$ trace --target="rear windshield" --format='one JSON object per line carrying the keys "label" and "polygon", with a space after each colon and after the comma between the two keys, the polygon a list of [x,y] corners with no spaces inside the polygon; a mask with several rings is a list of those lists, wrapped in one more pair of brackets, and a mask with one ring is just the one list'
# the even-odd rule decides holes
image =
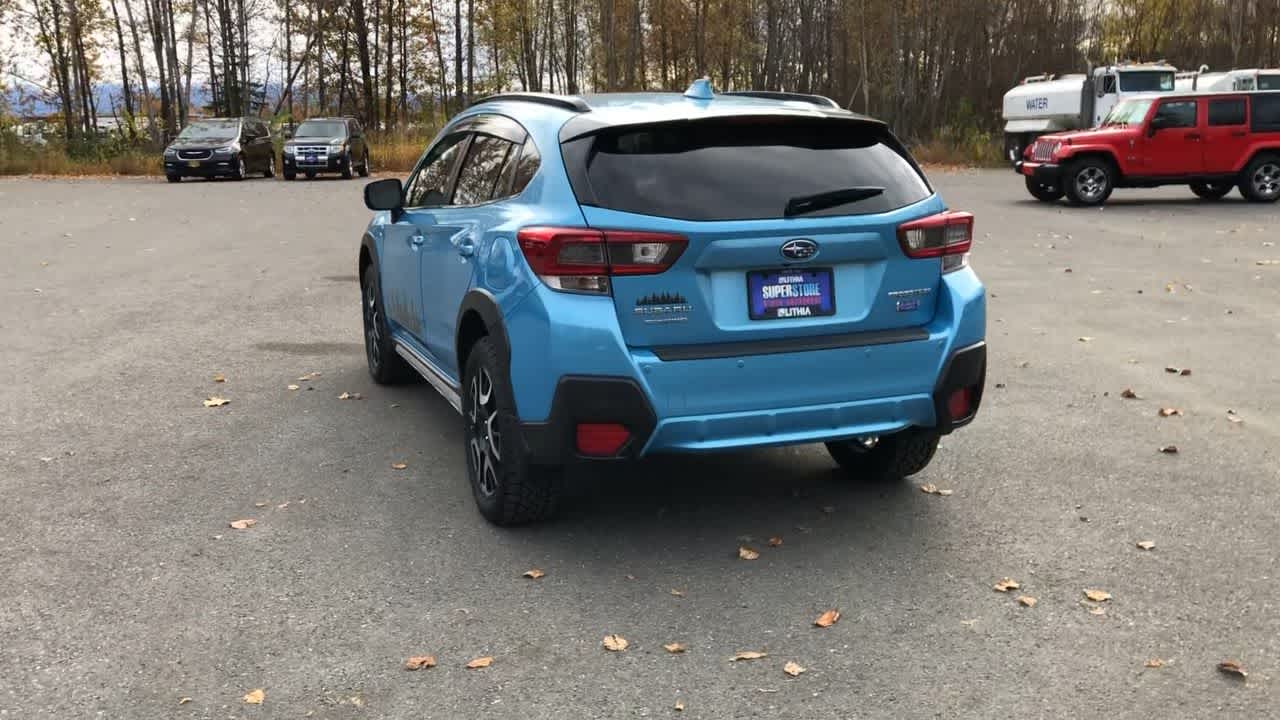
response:
{"label": "rear windshield", "polygon": [[881,213],[927,199],[932,192],[923,177],[883,129],[860,123],[826,120],[812,121],[789,118],[733,118],[722,120],[674,123],[609,131],[571,143],[590,143],[590,151],[579,153],[566,146],[566,158],[586,166],[569,169],[580,202],[619,211],[690,220],[720,220],[782,218],[791,200],[854,188],[883,189],[879,194],[862,193],[849,201],[805,213],[808,217]]}

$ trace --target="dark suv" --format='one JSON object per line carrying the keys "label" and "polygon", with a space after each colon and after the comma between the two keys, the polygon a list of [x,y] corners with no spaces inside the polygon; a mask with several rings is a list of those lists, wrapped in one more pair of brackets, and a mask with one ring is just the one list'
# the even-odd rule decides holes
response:
{"label": "dark suv", "polygon": [[337,172],[349,180],[356,171],[363,177],[368,177],[370,170],[369,148],[359,120],[348,118],[312,118],[301,123],[290,140],[283,146],[283,171],[285,180],[293,180],[300,171],[310,179],[322,172]]}
{"label": "dark suv", "polygon": [[275,173],[275,157],[270,131],[265,121],[250,117],[236,118],[210,118],[191,122],[164,151],[164,168],[168,182],[178,182],[185,176],[203,177],[207,179],[219,176],[242,180],[251,172],[260,172],[265,177],[273,177]]}

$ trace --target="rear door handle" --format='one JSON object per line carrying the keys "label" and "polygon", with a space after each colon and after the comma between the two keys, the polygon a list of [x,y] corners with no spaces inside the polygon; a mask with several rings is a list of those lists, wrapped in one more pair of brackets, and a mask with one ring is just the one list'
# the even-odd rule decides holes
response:
{"label": "rear door handle", "polygon": [[473,238],[469,236],[465,236],[459,242],[457,248],[460,255],[464,257],[469,257],[475,254],[475,243]]}
{"label": "rear door handle", "polygon": [[1245,131],[1232,131],[1231,134],[1232,137],[1245,137],[1248,133]]}
{"label": "rear door handle", "polygon": [[410,241],[415,250],[425,243],[425,236],[419,232],[415,232],[410,238]]}

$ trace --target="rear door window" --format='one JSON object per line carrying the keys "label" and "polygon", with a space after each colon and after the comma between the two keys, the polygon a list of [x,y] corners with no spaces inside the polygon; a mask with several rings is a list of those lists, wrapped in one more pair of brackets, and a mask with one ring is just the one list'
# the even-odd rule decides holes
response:
{"label": "rear door window", "polygon": [[473,205],[486,202],[493,198],[502,174],[504,164],[509,154],[518,148],[508,141],[488,135],[476,134],[471,144],[457,181],[452,205]]}
{"label": "rear door window", "polygon": [[1234,99],[1214,100],[1209,102],[1208,113],[1209,126],[1232,126],[1245,124],[1246,118],[1245,101],[1242,97]]}
{"label": "rear door window", "polygon": [[[896,141],[880,126],[851,121],[739,117],[614,129],[574,141],[592,143],[587,153],[567,149],[566,160],[585,164],[585,168],[571,168],[570,173],[580,203],[640,214],[699,221],[782,218],[792,200],[855,189],[856,199],[804,213],[809,217],[882,213],[928,198],[933,191]],[[869,195],[863,189],[880,190]]]}

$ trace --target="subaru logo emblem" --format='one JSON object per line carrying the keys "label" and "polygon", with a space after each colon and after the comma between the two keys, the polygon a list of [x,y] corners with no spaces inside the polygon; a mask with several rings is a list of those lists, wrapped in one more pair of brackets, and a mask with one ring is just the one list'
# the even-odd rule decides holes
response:
{"label": "subaru logo emblem", "polygon": [[780,249],[781,255],[788,260],[802,261],[810,259],[817,255],[819,248],[816,242],[808,239],[793,239],[783,244]]}

